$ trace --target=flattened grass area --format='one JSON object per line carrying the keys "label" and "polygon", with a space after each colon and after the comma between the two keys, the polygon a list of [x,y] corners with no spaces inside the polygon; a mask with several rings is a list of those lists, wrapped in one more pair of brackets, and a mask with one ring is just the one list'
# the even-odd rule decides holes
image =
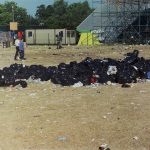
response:
{"label": "flattened grass area", "polygon": [[[7,87],[7,88],[0,87],[0,149],[3,150],[98,150],[99,146],[105,143],[109,145],[110,149],[115,150],[150,150],[150,83],[137,83],[131,88],[123,88],[119,85],[112,86],[84,87],[75,88],[71,87],[63,87],[59,85],[55,85],[49,81],[50,82],[36,83],[29,83],[27,88],[25,89]],[[36,64],[40,64],[46,66],[50,66],[57,65],[62,62],[68,63],[71,61],[81,61],[87,57],[98,58],[108,58],[123,59],[123,55],[136,49],[140,50],[140,56],[144,56],[146,58],[150,58],[150,46],[137,45],[137,46],[117,45],[113,46],[83,47],[71,46],[66,46],[58,51],[54,45],[49,50],[47,46],[28,46],[26,49],[26,60],[22,62],[13,60],[15,51],[15,47],[8,48],[6,49],[0,48],[0,67],[2,68],[14,63],[22,63],[27,65]]]}

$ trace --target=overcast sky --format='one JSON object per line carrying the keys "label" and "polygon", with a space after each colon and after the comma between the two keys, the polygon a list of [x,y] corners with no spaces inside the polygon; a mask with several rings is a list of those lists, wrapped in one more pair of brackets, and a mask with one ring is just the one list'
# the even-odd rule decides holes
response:
{"label": "overcast sky", "polygon": [[[32,15],[33,17],[35,14],[37,6],[41,5],[42,4],[49,5],[50,4],[54,4],[52,3],[56,0],[0,0],[0,3],[4,3],[6,1],[13,1],[17,3],[18,5],[19,6],[20,6],[27,9],[28,14]],[[75,2],[82,2],[86,0],[66,0],[69,4]]]}

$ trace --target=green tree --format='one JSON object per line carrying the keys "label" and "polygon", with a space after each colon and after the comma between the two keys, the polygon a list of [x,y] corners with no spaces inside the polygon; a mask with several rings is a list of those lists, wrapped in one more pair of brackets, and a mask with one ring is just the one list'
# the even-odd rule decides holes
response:
{"label": "green tree", "polygon": [[68,8],[67,17],[67,28],[71,29],[75,29],[88,15],[92,12],[92,10],[89,6],[88,2],[86,1],[82,3],[75,3],[71,4]]}
{"label": "green tree", "polygon": [[37,21],[38,19],[39,25],[41,22],[49,28],[63,28],[74,29],[90,14],[92,10],[91,9],[89,6],[88,2],[86,1],[82,3],[76,3],[69,5],[68,4],[68,3],[63,0],[57,0],[53,5],[49,5],[46,7],[45,5],[41,5],[37,7],[36,16]]}
{"label": "green tree", "polygon": [[55,15],[56,15],[60,17],[64,15],[64,13],[68,12],[67,11],[68,3],[63,0],[59,0],[57,1],[53,4],[54,10]]}
{"label": "green tree", "polygon": [[0,5],[0,21],[1,19],[0,25],[8,25],[10,24],[8,23],[13,21],[13,10],[14,12],[14,21],[18,22],[21,25],[26,25],[27,23],[28,16],[27,13],[26,9],[18,6],[16,5],[18,4],[12,1],[10,2],[5,2],[5,3]]}
{"label": "green tree", "polygon": [[65,28],[66,26],[66,18],[67,20],[66,16],[68,5],[68,3],[63,0],[58,0],[60,1],[56,1],[53,5],[53,9],[54,13],[48,18],[46,23],[48,24],[49,28]]}
{"label": "green tree", "polygon": [[52,5],[48,5],[46,8],[45,16],[48,17],[53,15],[54,13],[54,9]]}
{"label": "green tree", "polygon": [[46,18],[46,6],[42,4],[43,5],[41,5],[37,7],[36,16],[38,19],[42,19]]}
{"label": "green tree", "polygon": [[30,15],[27,16],[27,21],[25,25],[26,28],[32,28],[32,26],[36,26],[40,24],[39,23],[38,20],[34,17]]}

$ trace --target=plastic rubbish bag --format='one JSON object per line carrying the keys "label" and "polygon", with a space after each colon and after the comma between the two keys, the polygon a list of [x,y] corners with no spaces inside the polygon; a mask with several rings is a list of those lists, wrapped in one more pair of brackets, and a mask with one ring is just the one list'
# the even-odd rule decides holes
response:
{"label": "plastic rubbish bag", "polygon": [[115,66],[109,66],[108,68],[107,75],[112,75],[117,73],[117,67]]}

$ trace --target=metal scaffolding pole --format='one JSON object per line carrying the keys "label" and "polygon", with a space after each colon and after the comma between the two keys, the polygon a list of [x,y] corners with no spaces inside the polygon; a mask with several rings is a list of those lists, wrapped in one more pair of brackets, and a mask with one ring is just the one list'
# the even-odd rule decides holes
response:
{"label": "metal scaffolding pole", "polygon": [[150,35],[149,37],[150,31],[150,0],[92,0],[92,6],[98,6],[98,8],[93,12],[92,17],[93,17],[92,22],[93,25],[92,30],[96,29],[100,31],[98,34],[100,40],[105,43],[113,43],[117,42],[132,43],[142,43],[149,42],[150,40]]}

